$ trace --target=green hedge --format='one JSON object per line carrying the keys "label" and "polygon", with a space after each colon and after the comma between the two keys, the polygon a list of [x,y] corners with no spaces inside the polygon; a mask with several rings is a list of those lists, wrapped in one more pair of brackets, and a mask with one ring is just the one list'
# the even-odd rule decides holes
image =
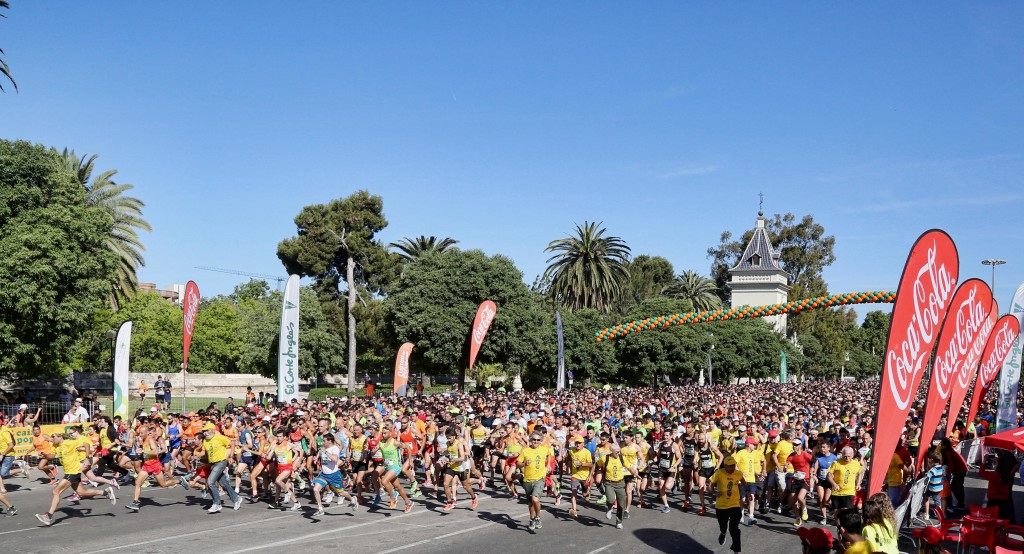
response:
{"label": "green hedge", "polygon": [[[311,401],[322,401],[329,397],[361,396],[365,396],[365,388],[358,388],[354,391],[350,392],[343,388],[314,388],[309,391],[308,398]],[[433,394],[447,392],[451,388],[447,386],[433,386],[424,388],[424,394]],[[375,390],[375,395],[390,395],[393,391],[393,386],[380,386],[378,385]]]}

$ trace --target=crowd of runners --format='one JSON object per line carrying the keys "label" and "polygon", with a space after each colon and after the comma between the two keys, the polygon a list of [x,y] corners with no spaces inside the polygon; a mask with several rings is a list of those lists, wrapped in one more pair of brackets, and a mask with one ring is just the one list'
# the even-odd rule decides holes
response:
{"label": "crowd of runners", "polygon": [[[49,526],[60,503],[89,499],[114,503],[120,498],[128,512],[160,508],[156,502],[146,502],[146,489],[180,487],[210,499],[206,511],[221,512],[225,495],[234,511],[256,505],[322,515],[336,502],[340,509],[412,510],[430,497],[445,511],[477,508],[479,492],[528,504],[528,530],[543,529],[542,502],[577,518],[584,510],[597,511],[620,530],[637,510],[656,510],[668,515],[685,511],[717,517],[722,545],[729,538],[733,552],[741,552],[740,525],[756,525],[766,514],[787,519],[798,529],[808,521],[846,523],[852,534],[870,536],[879,552],[894,551],[896,538],[892,507],[900,503],[917,472],[913,460],[921,446],[917,411],[912,412],[887,473],[885,493],[865,498],[878,381],[617,389],[586,388],[566,391],[451,393],[409,397],[347,397],[262,405],[253,397],[224,414],[214,406],[195,413],[165,413],[157,405],[126,420],[106,417],[70,428],[67,434],[44,435],[37,424],[33,429],[33,453],[20,460],[6,455],[0,469],[2,479],[38,476],[52,484],[50,509],[36,518]],[[951,446],[969,434],[983,433],[989,420],[982,418],[977,425],[959,426],[953,437],[936,437],[933,455],[922,471],[942,467],[934,500],[949,508],[963,504],[963,461]],[[9,427],[33,424],[31,409],[7,420],[0,432],[0,454],[9,453]],[[10,516],[18,511],[5,491],[0,480],[0,501]],[[854,510],[862,522],[855,530],[850,522]]]}

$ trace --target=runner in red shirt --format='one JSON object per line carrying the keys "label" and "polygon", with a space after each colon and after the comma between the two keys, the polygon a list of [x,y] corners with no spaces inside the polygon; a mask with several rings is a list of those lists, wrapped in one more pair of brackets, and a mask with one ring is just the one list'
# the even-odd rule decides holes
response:
{"label": "runner in red shirt", "polygon": [[810,487],[809,483],[811,474],[810,468],[814,457],[803,448],[802,439],[792,439],[793,451],[786,460],[787,469],[792,468],[791,479],[789,484],[790,498],[790,506],[795,517],[793,524],[796,527],[800,527],[803,521],[808,519],[806,496]]}

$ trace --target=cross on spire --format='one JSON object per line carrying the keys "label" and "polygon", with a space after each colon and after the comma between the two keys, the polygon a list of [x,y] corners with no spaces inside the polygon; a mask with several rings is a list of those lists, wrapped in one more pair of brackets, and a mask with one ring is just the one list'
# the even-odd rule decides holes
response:
{"label": "cross on spire", "polygon": [[763,216],[763,205],[764,197],[763,193],[759,193],[759,200],[760,198],[758,216],[761,217]]}

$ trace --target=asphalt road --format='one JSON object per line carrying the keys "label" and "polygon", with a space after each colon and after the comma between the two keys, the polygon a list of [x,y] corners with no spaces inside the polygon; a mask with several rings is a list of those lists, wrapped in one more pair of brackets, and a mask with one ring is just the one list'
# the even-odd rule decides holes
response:
{"label": "asphalt road", "polygon": [[[77,506],[63,501],[50,527],[43,527],[32,515],[47,510],[51,488],[40,481],[15,479],[6,481],[10,499],[20,510],[16,517],[0,517],[0,552],[97,554],[105,552],[158,553],[187,551],[201,554],[293,551],[299,547],[305,554],[342,548],[347,551],[386,554],[401,552],[432,553],[512,551],[525,554],[541,551],[579,554],[677,552],[699,554],[728,552],[729,539],[723,547],[717,544],[718,528],[713,509],[705,517],[675,509],[669,514],[634,507],[622,530],[615,529],[596,504],[583,505],[578,520],[567,515],[568,501],[555,508],[551,498],[543,499],[543,529],[529,532],[525,501],[511,499],[503,492],[486,489],[476,510],[470,510],[468,498],[447,514],[436,500],[421,496],[409,515],[398,509],[360,507],[354,514],[347,506],[332,505],[325,516],[313,518],[314,509],[303,492],[304,510],[295,512],[268,509],[266,504],[245,502],[237,513],[228,504],[220,514],[206,514],[209,503],[196,490],[144,488],[142,510],[136,514],[123,508],[131,493],[126,486],[113,507],[106,499],[82,500]],[[801,551],[790,519],[776,514],[761,515],[756,527],[741,526],[744,553],[790,553]]]}

